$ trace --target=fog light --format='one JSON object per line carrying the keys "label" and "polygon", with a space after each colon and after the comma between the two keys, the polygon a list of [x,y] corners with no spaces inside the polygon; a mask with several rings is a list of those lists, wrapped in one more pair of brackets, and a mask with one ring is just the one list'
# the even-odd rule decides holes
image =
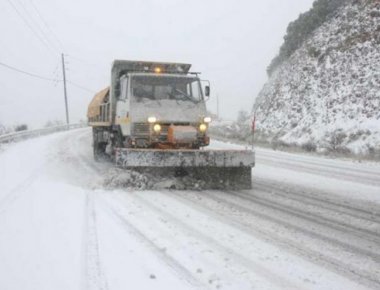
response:
{"label": "fog light", "polygon": [[155,133],[159,133],[161,130],[161,125],[157,124],[155,124],[153,128],[153,129]]}
{"label": "fog light", "polygon": [[202,124],[199,126],[199,130],[203,133],[207,130],[207,125],[206,124]]}

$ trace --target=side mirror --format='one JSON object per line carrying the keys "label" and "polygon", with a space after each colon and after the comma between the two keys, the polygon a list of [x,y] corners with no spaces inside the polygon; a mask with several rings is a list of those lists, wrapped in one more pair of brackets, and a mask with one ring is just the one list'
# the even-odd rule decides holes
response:
{"label": "side mirror", "polygon": [[205,86],[205,96],[208,97],[210,96],[210,86]]}

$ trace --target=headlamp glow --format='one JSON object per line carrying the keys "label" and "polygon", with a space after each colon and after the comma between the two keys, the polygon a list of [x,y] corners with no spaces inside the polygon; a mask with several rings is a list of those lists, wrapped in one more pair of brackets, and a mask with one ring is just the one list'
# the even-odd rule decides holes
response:
{"label": "headlamp glow", "polygon": [[211,117],[206,117],[203,119],[204,123],[211,123],[212,120]]}
{"label": "headlamp glow", "polygon": [[204,131],[205,133],[207,129],[207,125],[205,124],[201,124],[199,127],[200,132],[204,133]]}
{"label": "headlamp glow", "polygon": [[156,132],[154,133],[159,133],[161,130],[161,125],[157,124],[155,124],[153,128],[153,130]]}
{"label": "headlamp glow", "polygon": [[157,120],[157,118],[153,116],[152,116],[148,118],[148,122],[151,123],[155,123]]}

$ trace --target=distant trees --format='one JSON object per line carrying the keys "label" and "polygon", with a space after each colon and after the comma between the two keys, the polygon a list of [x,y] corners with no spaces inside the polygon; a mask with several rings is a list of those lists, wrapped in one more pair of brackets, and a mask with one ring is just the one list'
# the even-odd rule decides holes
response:
{"label": "distant trees", "polygon": [[16,125],[14,131],[15,129],[15,132],[23,131],[28,130],[28,126],[25,124],[19,124],[21,125]]}
{"label": "distant trees", "polygon": [[0,135],[5,134],[6,133],[6,129],[4,125],[0,123]]}
{"label": "distant trees", "polygon": [[300,15],[297,20],[291,22],[288,26],[286,34],[284,37],[284,42],[280,48],[279,54],[275,57],[267,68],[267,72],[269,76],[273,73],[275,69],[290,57],[304,42],[315,30],[332,17],[339,7],[349,2],[351,0],[317,0],[313,2],[313,7],[308,11]]}
{"label": "distant trees", "polygon": [[44,127],[47,128],[53,127],[56,126],[64,125],[64,122],[60,120],[49,120],[45,123]]}
{"label": "distant trees", "polygon": [[237,123],[242,125],[246,123],[248,123],[246,122],[250,119],[250,115],[247,111],[243,110],[240,110],[238,113],[237,119]]}
{"label": "distant trees", "polygon": [[1,123],[0,124],[0,135],[11,133],[15,131],[15,126],[7,126]]}

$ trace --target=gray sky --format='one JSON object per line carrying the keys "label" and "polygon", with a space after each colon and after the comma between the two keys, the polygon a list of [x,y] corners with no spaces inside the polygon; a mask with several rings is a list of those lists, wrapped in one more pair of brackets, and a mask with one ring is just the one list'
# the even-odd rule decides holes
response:
{"label": "gray sky", "polygon": [[[35,74],[54,79],[62,77],[59,51],[63,51],[67,56],[67,78],[73,82],[95,92],[109,85],[111,62],[116,59],[166,61],[193,63],[193,71],[202,71],[202,77],[211,81],[212,97],[208,104],[210,110],[216,112],[216,95],[219,95],[221,116],[228,119],[235,119],[238,111],[242,109],[250,111],[256,96],[266,81],[266,68],[271,60],[277,53],[289,22],[311,7],[313,0],[250,0],[193,1],[177,0],[110,0],[106,1],[86,0],[2,0],[0,4],[0,62]],[[43,126],[48,120],[65,120],[62,83],[57,84],[23,75],[0,66],[0,122],[7,125],[26,123],[33,127]],[[69,85],[68,89],[70,114],[72,123],[85,118],[87,106],[93,95],[91,92]],[[23,18],[18,15],[11,3],[16,8]]]}

